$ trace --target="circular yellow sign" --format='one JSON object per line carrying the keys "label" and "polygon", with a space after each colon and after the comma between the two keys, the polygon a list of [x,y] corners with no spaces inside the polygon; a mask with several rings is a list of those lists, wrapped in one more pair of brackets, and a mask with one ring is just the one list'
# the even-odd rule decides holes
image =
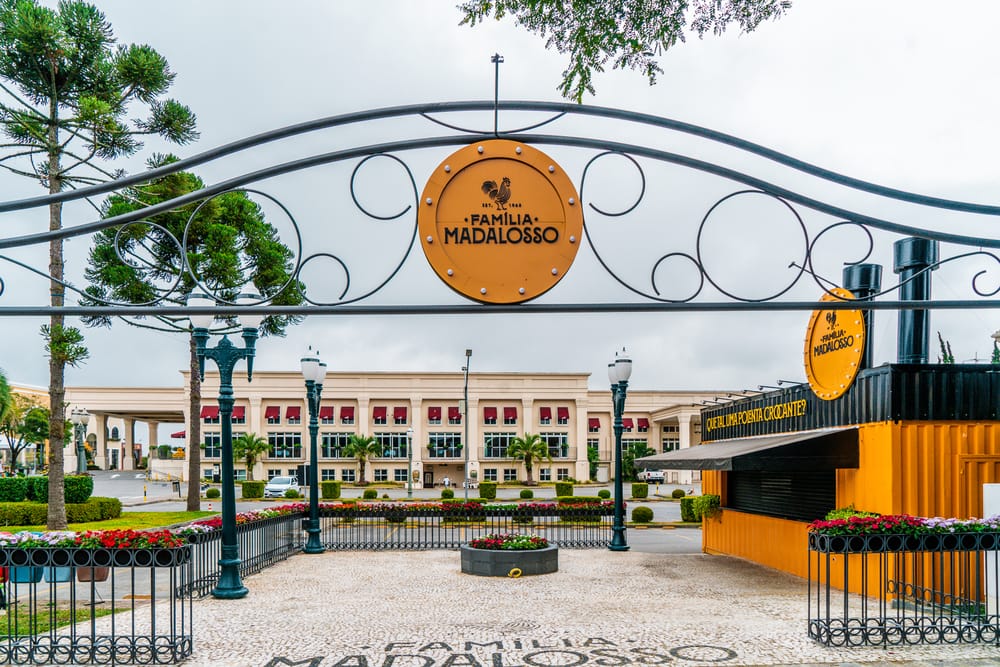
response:
{"label": "circular yellow sign", "polygon": [[[866,342],[865,323],[862,310],[826,310],[818,309],[812,313],[805,338],[804,353],[806,375],[813,392],[822,400],[833,400],[844,394],[851,386],[859,370]],[[850,291],[840,288],[833,288],[821,298],[821,302],[852,300],[856,298]]]}
{"label": "circular yellow sign", "polygon": [[488,303],[521,303],[545,293],[561,280],[573,262],[582,239],[583,216],[577,193],[571,180],[558,164],[542,152],[522,143],[505,140],[489,140],[467,146],[455,152],[440,164],[429,179],[421,196],[418,227],[424,253],[437,275],[454,290],[477,301]]}

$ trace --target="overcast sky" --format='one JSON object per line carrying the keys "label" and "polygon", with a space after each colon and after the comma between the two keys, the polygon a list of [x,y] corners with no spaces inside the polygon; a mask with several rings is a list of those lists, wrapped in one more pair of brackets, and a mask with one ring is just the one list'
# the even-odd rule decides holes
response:
{"label": "overcast sky", "polygon": [[[922,194],[997,204],[995,156],[1000,155],[1000,88],[996,84],[1000,4],[986,1],[951,5],[911,0],[888,2],[797,2],[786,17],[752,33],[690,39],[660,58],[664,73],[652,88],[637,72],[614,72],[596,76],[597,94],[584,103],[661,115],[735,135],[847,175]],[[171,93],[197,113],[200,142],[173,150],[185,157],[253,134],[329,115],[412,103],[493,99],[493,52],[504,55],[499,88],[503,99],[560,101],[556,90],[566,59],[509,22],[462,28],[452,1],[291,2],[174,0],[167,2],[100,1],[121,42],[148,42],[165,55],[178,77]],[[634,388],[751,388],[780,379],[803,380],[802,345],[809,312],[658,315],[315,317],[290,330],[285,339],[264,339],[258,344],[257,369],[295,369],[306,344],[317,346],[332,370],[458,371],[471,347],[473,371],[563,371],[592,373],[591,387],[606,386],[606,364],[616,348],[627,346],[634,358]],[[352,296],[382,279],[403,254],[412,229],[412,216],[393,223],[373,223],[353,208],[349,191],[350,162],[267,180],[255,186],[279,198],[300,224],[307,252],[334,252],[352,268]],[[742,186],[669,165],[643,162],[648,194],[634,214],[614,221],[589,214],[586,223],[608,263],[645,287],[655,259],[672,250],[693,253],[698,222],[716,200]],[[801,255],[801,231],[780,207],[752,202],[720,212],[706,231],[707,265],[735,288],[752,296],[789,282],[788,259]],[[642,142],[737,167],[836,204],[906,223],[995,237],[998,221],[882,202],[802,179],[761,160],[746,160],[700,141],[607,123],[571,121],[542,130]],[[113,329],[86,331],[91,360],[66,374],[68,385],[180,385],[188,348],[183,336],[139,330],[119,323]],[[195,170],[209,183],[286,160],[355,145],[441,133],[431,123],[410,120],[321,133],[256,150]],[[7,319],[0,365],[14,382],[45,386],[49,379],[36,319]],[[957,361],[988,358],[1000,317],[992,310],[934,312],[931,327],[951,340]],[[565,281],[542,299],[548,302],[634,300],[600,269],[588,247],[583,247]],[[458,299],[433,275],[418,246],[388,289],[368,303],[456,303]],[[379,214],[398,210],[412,201],[403,173],[382,164],[363,174],[358,187],[364,201]],[[595,173],[591,202],[625,207],[638,187],[634,171],[622,161],[605,163]],[[992,290],[1000,281],[999,267],[967,262],[935,272],[935,297],[973,298],[969,276],[988,269],[983,286]],[[46,304],[47,283],[5,263],[3,304]],[[874,338],[876,363],[895,360],[896,315],[880,312]],[[431,169],[454,149],[402,155],[421,190]],[[835,240],[819,269],[834,280],[855,246],[847,236]],[[44,230],[47,215],[41,210],[0,217],[15,234]],[[576,183],[591,152],[542,146],[572,174]],[[316,295],[340,292],[340,273],[319,267],[305,278]],[[79,282],[90,241],[81,239],[66,244],[68,272]],[[875,255],[885,266],[884,286],[892,285],[891,244],[897,237],[878,235]],[[2,174],[5,198],[41,194],[40,187]],[[691,278],[676,266],[658,279],[682,293]],[[94,212],[79,204],[67,207],[65,225],[90,221]],[[799,208],[813,234],[832,220]],[[804,301],[820,297],[819,288],[805,281],[792,295]],[[462,124],[491,128],[492,114],[462,117]],[[44,249],[10,254],[44,267]],[[525,124],[525,116],[500,119],[509,129]],[[292,228],[275,213],[270,219],[286,235]],[[126,166],[140,170],[146,152]],[[942,257],[959,252],[943,246]],[[705,299],[724,300],[710,290]]]}

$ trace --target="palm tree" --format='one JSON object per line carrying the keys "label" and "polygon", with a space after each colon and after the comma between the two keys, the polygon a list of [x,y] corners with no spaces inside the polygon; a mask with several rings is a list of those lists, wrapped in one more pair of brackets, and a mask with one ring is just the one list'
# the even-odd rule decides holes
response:
{"label": "palm tree", "polygon": [[247,471],[247,480],[253,481],[253,468],[262,455],[269,450],[269,445],[267,441],[253,433],[241,433],[233,442],[233,451],[234,459],[244,459]]}
{"label": "palm tree", "polygon": [[513,439],[508,447],[508,455],[514,458],[522,459],[525,465],[527,477],[525,485],[532,486],[536,484],[533,479],[533,466],[536,461],[546,460],[551,461],[548,444],[537,434],[526,433],[521,437],[517,437]]}
{"label": "palm tree", "polygon": [[346,456],[355,457],[358,461],[360,470],[359,481],[361,485],[367,484],[365,472],[366,470],[366,464],[369,460],[382,454],[382,445],[375,437],[353,434],[350,437],[345,449]]}

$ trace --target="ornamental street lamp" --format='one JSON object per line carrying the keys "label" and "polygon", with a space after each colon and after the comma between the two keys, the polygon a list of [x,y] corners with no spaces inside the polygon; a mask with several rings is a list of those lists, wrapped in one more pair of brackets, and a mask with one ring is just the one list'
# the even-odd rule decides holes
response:
{"label": "ornamental street lamp", "polygon": [[614,416],[613,428],[615,441],[614,498],[614,512],[612,530],[612,538],[609,549],[613,551],[625,551],[629,549],[625,536],[622,469],[622,442],[623,424],[622,417],[624,410],[628,382],[632,369],[632,360],[626,355],[624,347],[621,353],[617,353],[614,361],[608,364],[608,373],[613,400]]}
{"label": "ornamental street lamp", "polygon": [[309,416],[310,455],[309,470],[309,516],[308,539],[303,551],[310,554],[322,553],[324,549],[320,539],[320,529],[318,505],[318,457],[317,444],[319,424],[318,415],[323,384],[327,370],[327,365],[319,359],[318,352],[314,353],[311,346],[301,359],[301,371],[305,381]]}
{"label": "ornamental street lamp", "polygon": [[[87,410],[83,408],[75,408],[71,411],[70,420],[74,425],[74,437],[76,442],[77,454],[77,474],[85,474],[87,470],[87,463],[85,445],[85,439],[83,434],[89,421],[90,416]],[[12,461],[12,469],[15,462]]]}
{"label": "ornamental street lamp", "polygon": [[463,481],[464,493],[464,500],[468,504],[469,482],[469,452],[470,448],[469,437],[468,402],[468,383],[469,371],[472,349],[465,349],[466,363],[462,369],[464,372],[464,399],[463,403],[464,443],[464,477]]}
{"label": "ornamental street lamp", "polygon": [[[222,534],[219,578],[212,594],[215,598],[236,599],[246,596],[248,591],[241,582],[239,550],[236,532],[236,523],[232,429],[232,415],[234,400],[232,373],[237,362],[242,359],[247,360],[247,380],[251,382],[256,339],[263,315],[240,314],[238,318],[242,330],[243,348],[235,347],[226,334],[213,349],[207,346],[210,334],[209,329],[214,319],[213,314],[195,314],[188,316],[191,322],[199,364],[200,377],[204,379],[205,358],[214,360],[219,370],[220,382],[218,399],[221,428]],[[206,294],[191,292],[187,298],[187,306],[204,308],[215,306],[215,300]],[[240,294],[236,300],[237,305],[246,306],[261,305],[263,301],[260,296],[252,294]]]}
{"label": "ornamental street lamp", "polygon": [[412,446],[413,432],[413,428],[408,428],[406,432],[407,436],[408,469],[407,473],[407,495],[408,499],[412,499],[413,495],[413,480],[412,476],[413,472],[412,468],[413,464]]}

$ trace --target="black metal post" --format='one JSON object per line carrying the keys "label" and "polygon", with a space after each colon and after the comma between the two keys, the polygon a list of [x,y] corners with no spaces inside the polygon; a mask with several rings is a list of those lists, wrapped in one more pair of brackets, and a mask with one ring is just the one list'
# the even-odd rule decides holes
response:
{"label": "black metal post", "polygon": [[626,537],[626,529],[624,523],[624,512],[622,466],[622,450],[623,416],[628,381],[622,380],[611,385],[614,411],[614,417],[613,428],[615,441],[614,484],[614,511],[612,529],[612,538],[609,549],[613,551],[625,551],[629,550]]}
{"label": "black metal post", "polygon": [[318,450],[317,445],[319,425],[318,416],[322,388],[322,384],[311,380],[306,380],[307,398],[309,413],[309,423],[308,428],[310,439],[309,488],[309,526],[306,531],[308,535],[307,542],[303,549],[305,553],[314,554],[321,553],[325,551],[320,539],[320,527],[318,505]]}
{"label": "black metal post", "polygon": [[[85,441],[83,434],[86,427],[84,421],[78,424],[74,424],[74,431],[76,436],[77,446],[77,474],[86,474],[87,470],[87,461],[85,445]],[[12,471],[16,462],[12,461]]]}
{"label": "black metal post", "polygon": [[207,346],[209,331],[203,328],[195,328],[193,332],[203,377],[205,359],[209,358],[215,361],[220,373],[220,385],[218,398],[221,426],[222,453],[221,460],[222,502],[222,532],[219,579],[212,595],[217,598],[234,599],[245,597],[249,591],[241,582],[239,549],[236,531],[235,491],[232,433],[232,413],[234,402],[232,379],[233,368],[239,360],[246,359],[248,363],[248,382],[252,377],[252,363],[257,333],[256,329],[243,329],[245,348],[237,348],[225,335],[214,349]]}

